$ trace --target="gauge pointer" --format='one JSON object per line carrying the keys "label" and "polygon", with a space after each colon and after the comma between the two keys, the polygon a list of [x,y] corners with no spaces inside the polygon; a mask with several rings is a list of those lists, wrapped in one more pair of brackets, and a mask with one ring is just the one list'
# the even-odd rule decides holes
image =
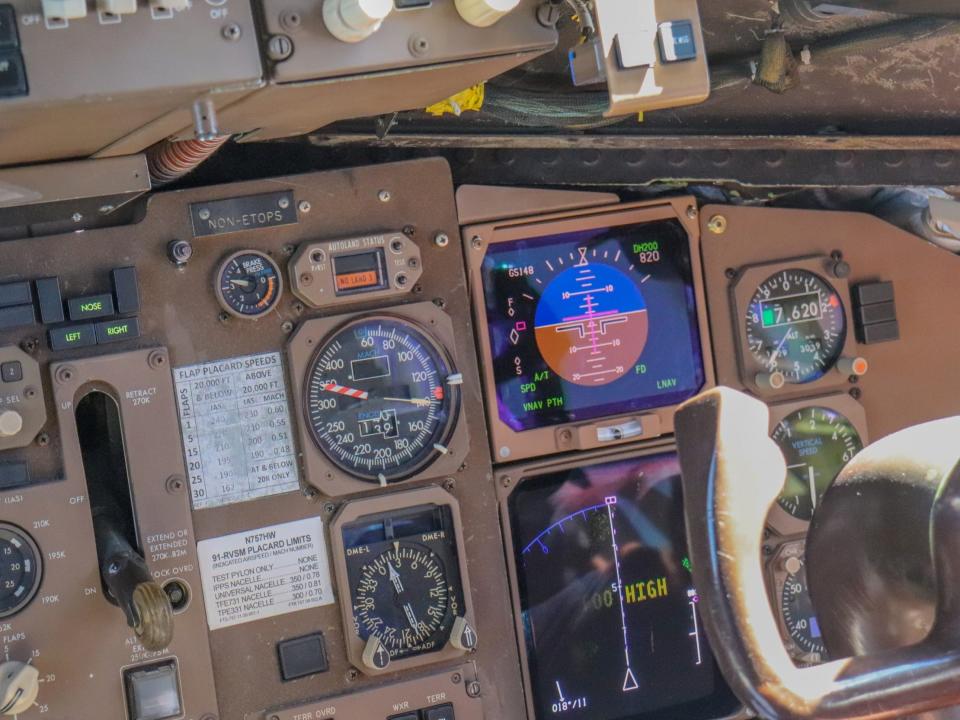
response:
{"label": "gauge pointer", "polygon": [[231,285],[244,287],[250,289],[255,286],[255,282],[248,280],[243,280],[230,278],[229,281]]}
{"label": "gauge pointer", "polygon": [[411,627],[415,631],[419,631],[419,624],[410,603],[406,603],[403,607],[407,620]]}
{"label": "gauge pointer", "polygon": [[387,563],[390,582],[393,584],[395,590],[398,594],[402,594],[404,592],[404,588],[400,576],[391,563]]}
{"label": "gauge pointer", "polygon": [[408,398],[388,397],[384,397],[379,399],[381,399],[386,401],[408,403],[420,407],[428,407],[437,401],[427,398]]}

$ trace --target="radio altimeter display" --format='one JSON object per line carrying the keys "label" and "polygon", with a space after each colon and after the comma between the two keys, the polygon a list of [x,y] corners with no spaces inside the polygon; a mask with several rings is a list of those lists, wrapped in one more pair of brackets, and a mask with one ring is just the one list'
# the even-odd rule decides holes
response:
{"label": "radio altimeter display", "polygon": [[607,228],[492,244],[483,262],[483,285],[500,420],[517,431],[676,404],[698,392],[704,380],[687,234],[676,220]]}
{"label": "radio altimeter display", "polygon": [[720,717],[737,706],[718,671],[704,635],[697,595],[686,553],[679,467],[675,454],[664,454],[573,469],[524,480],[509,500],[527,656],[537,718],[608,720]]}

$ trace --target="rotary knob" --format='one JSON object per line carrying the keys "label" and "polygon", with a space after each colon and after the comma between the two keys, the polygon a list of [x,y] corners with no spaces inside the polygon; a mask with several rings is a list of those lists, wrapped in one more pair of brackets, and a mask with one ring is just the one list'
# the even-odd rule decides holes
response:
{"label": "rotary knob", "polygon": [[25,712],[33,707],[39,692],[39,671],[31,665],[17,661],[8,661],[0,665],[0,714],[7,716],[15,716]]}
{"label": "rotary knob", "polygon": [[366,39],[375,33],[393,9],[393,0],[325,0],[323,6],[323,16],[326,27],[335,37],[344,42],[355,43]]}
{"label": "rotary knob", "polygon": [[456,8],[463,19],[471,25],[482,28],[491,26],[515,9],[519,4],[519,0],[456,0]]}
{"label": "rotary knob", "polygon": [[8,438],[13,437],[20,433],[24,425],[24,420],[20,413],[14,410],[8,410],[0,411],[0,438]]}

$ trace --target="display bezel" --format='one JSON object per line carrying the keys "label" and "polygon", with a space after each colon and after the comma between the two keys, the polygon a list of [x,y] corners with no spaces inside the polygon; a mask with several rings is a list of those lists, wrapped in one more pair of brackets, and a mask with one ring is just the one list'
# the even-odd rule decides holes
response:
{"label": "display bezel", "polygon": [[848,382],[848,377],[837,369],[836,362],[825,370],[821,377],[805,383],[787,383],[777,390],[757,383],[757,375],[766,371],[750,350],[747,335],[746,313],[753,297],[760,285],[773,276],[787,270],[803,270],[817,275],[836,291],[842,302],[846,324],[844,341],[838,358],[856,356],[854,325],[850,289],[846,278],[837,276],[830,271],[836,260],[828,256],[811,256],[753,264],[739,269],[729,288],[732,317],[737,336],[737,358],[741,381],[745,387],[766,401],[831,390]]}
{"label": "display bezel", "polygon": [[410,490],[406,490],[350,501],[344,504],[330,523],[330,542],[334,573],[340,596],[339,605],[343,626],[347,657],[351,664],[366,675],[375,676],[388,674],[463,657],[465,652],[457,649],[448,642],[443,648],[420,655],[394,660],[382,671],[365,666],[362,659],[365,644],[354,631],[354,620],[352,610],[352,590],[350,586],[343,532],[344,527],[366,516],[388,513],[398,513],[410,508],[427,505],[447,506],[450,510],[454,532],[451,540],[455,544],[464,606],[464,617],[472,627],[476,627],[471,596],[459,502],[455,497],[436,485]]}
{"label": "display bezel", "polygon": [[[532,689],[532,680],[530,672],[530,659],[525,640],[518,570],[515,550],[515,530],[510,504],[511,495],[527,480],[535,481],[539,477],[584,467],[638,459],[676,452],[676,444],[670,439],[662,439],[641,448],[595,450],[562,460],[547,458],[507,468],[495,469],[494,475],[503,532],[504,551],[509,577],[515,639],[520,657],[526,707],[528,716],[533,720],[545,720],[538,717]],[[730,710],[711,716],[711,720],[723,720],[746,717],[744,709],[729,690],[721,687],[714,694],[723,693],[717,700],[730,702]],[[659,720],[676,716],[675,711],[683,705],[658,709],[635,718],[625,718],[621,720]]]}
{"label": "display bezel", "polygon": [[[714,386],[715,378],[700,254],[700,232],[695,198],[680,197],[671,199],[605,206],[584,210],[545,214],[510,220],[468,226],[462,230],[476,329],[493,463],[509,462],[558,453],[614,446],[627,442],[653,439],[673,432],[674,414],[677,404],[639,411],[604,416],[587,421],[574,421],[521,431],[514,430],[500,418],[483,282],[483,262],[490,247],[502,243],[602,228],[635,225],[667,220],[677,220],[686,233],[691,266],[691,275],[704,381],[699,392]],[[601,439],[598,431],[604,428],[622,427],[632,422],[642,430],[637,434],[615,439]]]}
{"label": "display bezel", "polygon": [[[448,362],[453,373],[460,373],[459,366],[454,350],[455,344],[453,320],[430,301],[394,307],[384,310],[368,310],[325,318],[308,320],[294,334],[286,348],[290,372],[294,407],[291,414],[300,419],[304,418],[307,373],[318,348],[322,346],[330,335],[363,318],[384,316],[411,323],[429,336]],[[297,432],[303,459],[303,478],[321,492],[332,497],[371,490],[377,487],[376,483],[353,476],[333,463],[314,441],[312,432],[302,420],[297,425]],[[455,403],[451,407],[451,415],[446,454],[438,454],[419,466],[410,475],[390,485],[456,474],[469,452],[469,436],[461,391]]]}

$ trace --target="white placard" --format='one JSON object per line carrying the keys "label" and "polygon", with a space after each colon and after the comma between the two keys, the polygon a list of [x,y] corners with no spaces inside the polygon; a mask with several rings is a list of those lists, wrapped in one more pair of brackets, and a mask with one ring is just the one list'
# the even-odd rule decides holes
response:
{"label": "white placard", "polygon": [[210,508],[299,489],[299,476],[281,357],[279,353],[266,353],[176,368],[174,374],[183,441],[194,509]]}
{"label": "white placard", "polygon": [[323,520],[317,517],[201,541],[197,546],[209,629],[214,630],[310,608],[332,604],[334,600],[327,547],[324,539]]}

